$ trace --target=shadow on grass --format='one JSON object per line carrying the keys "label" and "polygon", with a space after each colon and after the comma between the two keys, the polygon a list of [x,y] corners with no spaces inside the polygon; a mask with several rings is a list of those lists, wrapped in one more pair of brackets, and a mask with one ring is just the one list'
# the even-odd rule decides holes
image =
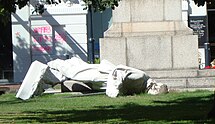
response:
{"label": "shadow on grass", "polygon": [[[15,104],[20,104],[18,103],[23,104],[23,101],[21,100],[13,99],[15,100],[2,101],[0,101],[0,105],[7,104],[12,104],[10,105]],[[29,102],[28,100],[27,102]]]}
{"label": "shadow on grass", "polygon": [[[24,101],[20,99],[17,99],[15,96],[11,97],[9,98],[11,99],[5,99],[3,95],[0,99],[0,105],[10,105],[19,104],[23,104],[23,102],[28,103],[33,101],[28,100]],[[13,93],[13,95],[14,95],[14,94]],[[11,94],[11,96],[12,96],[12,95]]]}
{"label": "shadow on grass", "polygon": [[[212,106],[213,102],[213,95],[205,97],[193,97],[178,99],[171,101],[160,101],[158,100],[153,102],[157,104],[148,106],[138,104],[133,102],[127,103],[121,106],[114,105],[104,106],[96,106],[91,110],[65,110],[59,111],[39,110],[36,112],[31,111],[25,112],[26,116],[25,116],[14,118],[16,120],[20,120],[31,121],[31,120],[42,123],[61,122],[65,122],[72,123],[70,122],[83,123],[83,122],[87,123],[91,122],[92,123],[104,122],[117,121],[131,123],[135,123],[147,121],[158,121],[174,123],[177,121],[188,121],[194,123],[214,123],[214,120],[206,120],[206,116]],[[28,114],[32,116],[27,116]]]}

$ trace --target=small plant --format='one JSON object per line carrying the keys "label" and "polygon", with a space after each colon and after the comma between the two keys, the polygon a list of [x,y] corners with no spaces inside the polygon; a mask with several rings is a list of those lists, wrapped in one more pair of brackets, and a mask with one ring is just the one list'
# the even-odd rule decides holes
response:
{"label": "small plant", "polygon": [[94,63],[96,64],[100,64],[100,58],[95,58]]}

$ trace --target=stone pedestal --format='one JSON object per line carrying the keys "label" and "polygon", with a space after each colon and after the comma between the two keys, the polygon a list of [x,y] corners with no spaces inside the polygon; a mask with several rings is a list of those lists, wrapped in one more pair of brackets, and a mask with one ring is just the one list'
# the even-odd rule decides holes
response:
{"label": "stone pedestal", "polygon": [[106,59],[115,64],[121,64],[140,69],[145,70],[163,70],[194,69],[198,69],[198,37],[193,34],[192,30],[187,27],[184,23],[182,19],[182,13],[181,0],[122,0],[119,7],[115,8],[117,9],[113,11],[113,23],[109,30],[105,32],[105,38],[100,39],[100,53],[101,59]]}

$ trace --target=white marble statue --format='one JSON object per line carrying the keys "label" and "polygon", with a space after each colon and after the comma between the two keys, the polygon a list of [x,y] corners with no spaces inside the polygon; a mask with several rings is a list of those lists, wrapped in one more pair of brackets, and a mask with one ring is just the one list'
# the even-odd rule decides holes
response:
{"label": "white marble statue", "polygon": [[46,64],[36,61],[32,63],[30,67],[16,96],[18,98],[25,100],[30,98],[35,95],[39,95],[43,93],[45,88],[46,84],[49,84],[53,86],[60,82],[67,80],[72,80],[81,82],[86,83],[101,83],[100,89],[106,89],[106,95],[110,97],[116,97],[120,95],[129,95],[146,92],[150,94],[157,94],[164,93],[168,92],[167,86],[165,84],[157,83],[152,79],[144,72],[140,70],[126,66],[122,65],[118,65],[116,66],[106,60],[102,60],[100,64],[89,64],[76,57],[72,57],[71,59],[64,60],[58,59],[51,61]]}

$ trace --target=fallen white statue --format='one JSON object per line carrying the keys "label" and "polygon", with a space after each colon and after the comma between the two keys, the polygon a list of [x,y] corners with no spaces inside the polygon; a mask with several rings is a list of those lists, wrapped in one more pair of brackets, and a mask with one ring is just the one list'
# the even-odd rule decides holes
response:
{"label": "fallen white statue", "polygon": [[88,83],[95,84],[101,83],[99,89],[105,90],[107,96],[112,97],[116,97],[120,95],[130,95],[138,93],[142,93],[145,92],[149,94],[154,94],[167,93],[168,91],[167,85],[159,83],[157,83],[153,80],[144,72],[140,70],[122,65],[118,65],[116,66],[106,60],[102,60],[100,64],[89,64],[76,57],[72,57],[71,59],[64,60],[58,59],[48,62],[47,65],[42,63],[38,61],[34,61],[31,65],[23,81],[19,90],[16,95],[16,97],[21,99],[26,100],[36,95],[40,95],[43,93],[46,86],[48,84],[53,86],[60,82],[65,82],[63,81],[70,80],[79,81],[84,83]]}

